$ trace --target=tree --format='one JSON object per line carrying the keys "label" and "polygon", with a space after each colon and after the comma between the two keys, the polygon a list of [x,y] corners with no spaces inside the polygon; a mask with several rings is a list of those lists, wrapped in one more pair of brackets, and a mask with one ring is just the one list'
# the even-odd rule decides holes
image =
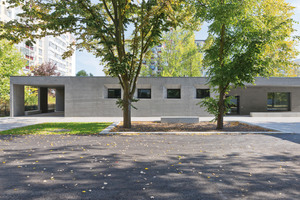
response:
{"label": "tree", "polygon": [[[201,76],[202,65],[202,61],[203,57],[199,47],[195,44],[195,35],[193,31],[188,29],[183,29],[177,26],[177,28],[163,34],[161,42],[161,52],[157,52],[155,46],[150,52],[148,57],[144,60],[144,64],[142,69],[141,76],[152,76],[175,77],[186,77],[184,76],[194,77]],[[150,65],[157,65],[159,69],[161,69],[159,73],[155,73],[151,68]]]}
{"label": "tree", "polygon": [[56,64],[49,62],[45,62],[47,63],[44,63],[38,66],[34,67],[32,71],[30,72],[35,76],[60,76],[60,72],[57,72],[57,68]]}
{"label": "tree", "polygon": [[[279,77],[295,77],[299,76],[299,73],[300,65],[296,63],[298,62],[293,61],[295,62],[292,62],[290,66],[288,67],[283,68],[280,66],[279,66],[275,68],[273,73],[272,76]],[[296,53],[295,51],[294,53]]]}
{"label": "tree", "polygon": [[246,83],[254,83],[257,76],[267,77],[273,74],[273,69],[280,65],[283,69],[289,67],[293,58],[295,55],[294,42],[291,37],[293,30],[293,20],[291,19],[293,7],[281,0],[249,0],[245,1],[235,0],[210,0],[205,3],[199,5],[199,11],[204,17],[204,19],[211,23],[208,31],[212,34],[209,38],[211,45],[206,49],[204,61],[208,67],[209,84],[214,88],[219,95],[215,98],[210,98],[202,102],[202,106],[206,106],[208,111],[215,115],[217,122],[217,129],[223,129],[223,117],[226,111],[226,106],[229,101],[226,99],[226,95],[231,88],[236,87],[244,87]]}
{"label": "tree", "polygon": [[[11,21],[1,26],[5,30],[0,37],[7,38],[17,43],[28,38],[34,41],[34,38],[40,38],[46,35],[59,35],[68,32],[73,33],[77,40],[77,49],[85,49],[101,58],[108,68],[109,75],[117,77],[123,89],[123,97],[118,101],[118,105],[123,109],[123,113],[124,127],[131,128],[131,105],[134,100],[134,94],[138,77],[140,73],[142,62],[149,48],[158,42],[163,31],[168,31],[170,27],[176,27],[175,22],[179,22],[183,20],[189,21],[190,6],[189,2],[177,0],[143,0],[139,1],[123,0],[101,0],[95,3],[89,0],[42,1],[6,0],[13,6],[21,6],[23,12],[19,14],[23,21]],[[64,57],[71,55],[74,50],[71,45],[69,51],[64,53]],[[178,10],[186,15],[175,16]],[[133,26],[133,30],[129,33],[128,26]],[[131,35],[129,39],[125,38],[127,33]]]}
{"label": "tree", "polygon": [[76,75],[77,76],[83,76],[84,77],[89,76],[93,76],[93,74],[92,73],[88,74],[85,70],[81,70],[77,72]]}
{"label": "tree", "polygon": [[[34,69],[31,70],[31,74],[27,74],[30,76],[32,75],[35,76],[59,76],[61,75],[60,72],[57,72],[57,65],[51,62],[46,62],[32,68]],[[24,96],[25,102],[25,106],[30,106],[37,105],[38,103],[38,88],[27,86],[25,88],[25,98]],[[49,97],[53,99],[55,96],[55,91],[54,89],[50,89],[48,92]]]}
{"label": "tree", "polygon": [[20,75],[21,68],[25,66],[25,61],[23,58],[22,54],[11,44],[6,40],[0,40],[0,105],[5,105],[8,103],[10,96],[10,76],[15,76]]}
{"label": "tree", "polygon": [[195,35],[193,31],[189,30],[185,30],[178,28],[164,34],[163,39],[164,48],[162,49],[161,58],[161,67],[162,69],[161,76],[166,77],[182,77],[187,76],[192,77],[201,76],[202,62],[202,55],[200,52],[200,50],[195,43]]}

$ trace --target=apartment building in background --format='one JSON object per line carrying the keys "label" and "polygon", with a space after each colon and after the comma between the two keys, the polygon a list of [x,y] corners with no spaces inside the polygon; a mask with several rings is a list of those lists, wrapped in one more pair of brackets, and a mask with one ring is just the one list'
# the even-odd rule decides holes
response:
{"label": "apartment building in background", "polygon": [[[23,70],[25,73],[29,73],[31,68],[46,62],[51,62],[56,64],[59,73],[63,76],[75,76],[76,66],[75,67],[76,60],[76,56],[75,54],[71,57],[62,60],[62,54],[66,51],[69,44],[75,42],[75,38],[69,33],[65,34],[60,36],[52,37],[54,36],[46,36],[45,38],[37,39],[33,45],[34,46],[29,46],[25,44],[25,41],[18,44],[16,46],[24,56],[24,58],[27,62],[26,66],[24,66]],[[21,8],[12,8],[8,9],[6,4],[3,3],[6,1],[0,0],[0,21],[7,22],[11,20],[19,20],[17,13],[21,12]]]}

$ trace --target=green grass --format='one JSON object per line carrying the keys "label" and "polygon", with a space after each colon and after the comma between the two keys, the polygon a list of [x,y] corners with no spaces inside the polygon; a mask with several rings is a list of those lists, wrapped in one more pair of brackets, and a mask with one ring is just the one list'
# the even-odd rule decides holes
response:
{"label": "green grass", "polygon": [[12,129],[10,130],[0,131],[0,135],[27,135],[31,134],[40,135],[66,134],[75,135],[79,134],[80,135],[89,134],[87,135],[93,134],[97,134],[110,125],[112,124],[110,123],[44,123],[42,124],[32,125],[24,127]]}

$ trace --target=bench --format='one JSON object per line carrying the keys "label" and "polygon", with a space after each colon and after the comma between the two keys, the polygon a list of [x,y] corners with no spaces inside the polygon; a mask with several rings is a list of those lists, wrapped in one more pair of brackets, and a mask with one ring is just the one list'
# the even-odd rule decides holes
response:
{"label": "bench", "polygon": [[199,123],[199,117],[197,116],[165,116],[161,117],[161,123]]}
{"label": "bench", "polygon": [[250,116],[253,117],[300,117],[300,112],[250,112]]}
{"label": "bench", "polygon": [[25,116],[31,115],[40,114],[41,112],[41,110],[32,110],[30,111],[25,111]]}

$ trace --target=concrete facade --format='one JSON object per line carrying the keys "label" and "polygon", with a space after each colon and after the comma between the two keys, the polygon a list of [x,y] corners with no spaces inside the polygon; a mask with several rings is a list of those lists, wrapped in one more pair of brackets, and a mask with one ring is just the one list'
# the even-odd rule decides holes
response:
{"label": "concrete facade", "polygon": [[39,106],[38,106],[40,111],[43,113],[47,113],[48,109],[48,88],[46,87],[40,87],[39,90],[39,97],[38,101],[39,99],[38,103],[39,101]]}
{"label": "concrete facade", "polygon": [[64,93],[64,89],[56,89],[56,111],[64,111],[65,106],[64,104],[65,100]]}
{"label": "concrete facade", "polygon": [[[117,78],[105,77],[11,77],[11,102],[12,116],[17,116],[24,115],[24,85],[42,88],[55,88],[57,92],[56,103],[56,107],[57,111],[64,111],[65,117],[117,117],[122,116],[122,110],[116,106],[116,99],[108,98],[108,89],[122,89]],[[197,105],[201,100],[196,98],[196,89],[209,89],[206,78],[190,78],[186,77],[174,78],[154,78],[138,78],[137,89],[151,89],[151,99],[142,99],[133,105],[139,110],[132,109],[132,117],[139,117],[181,116],[210,116],[204,109]],[[291,96],[291,112],[300,112],[300,78],[272,78],[268,79],[262,78],[257,78],[255,85],[248,84],[246,88],[241,88],[233,89],[229,95],[240,96],[240,103],[239,110],[241,115],[248,115],[252,112],[267,112],[267,96],[268,92],[290,92]],[[181,89],[181,99],[167,99],[167,89]],[[40,101],[41,106],[46,101]],[[211,96],[216,95],[211,92]],[[137,91],[135,95],[137,99]]]}

